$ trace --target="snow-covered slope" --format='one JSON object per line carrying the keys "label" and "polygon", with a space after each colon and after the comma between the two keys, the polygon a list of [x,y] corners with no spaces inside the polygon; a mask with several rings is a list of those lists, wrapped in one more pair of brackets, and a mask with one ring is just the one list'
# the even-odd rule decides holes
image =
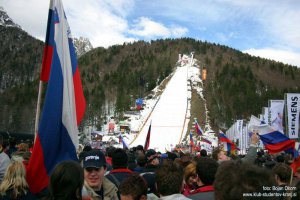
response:
{"label": "snow-covered slope", "polygon": [[[200,77],[201,76],[199,62],[192,57],[194,56],[183,55],[177,64],[177,69],[166,79],[170,79],[163,91],[158,90],[159,86],[153,90],[154,98],[144,99],[144,107],[139,114],[128,115],[129,119],[127,122],[130,124],[131,132],[130,134],[127,133],[123,134],[123,139],[132,147],[139,145],[144,146],[148,130],[151,122],[150,148],[163,152],[172,150],[177,144],[189,144],[189,137],[187,137],[187,141],[182,141],[185,137],[190,119],[191,99],[192,90],[195,90],[199,96],[203,99],[205,109],[205,113],[198,113],[204,115],[205,115],[206,122],[204,127],[202,127],[204,133],[202,137],[211,141],[213,146],[217,146],[217,139],[212,132],[205,99],[203,93],[203,83]],[[212,147],[206,143],[200,141],[201,148],[204,148],[210,151]],[[194,134],[194,140],[195,144],[199,145],[200,137]],[[115,141],[118,141],[118,136],[106,135],[108,136],[103,136],[107,139],[115,138]],[[122,147],[122,145],[120,144],[114,146]],[[163,93],[160,95],[156,95],[161,92]]]}
{"label": "snow-covered slope", "polygon": [[146,123],[141,130],[138,136],[134,140],[131,144],[131,146],[135,146],[140,144],[144,145],[148,130],[151,122],[151,127],[150,148],[158,150],[164,152],[166,148],[173,147],[177,144],[181,142],[185,132],[184,130],[186,126],[185,122],[187,110],[188,101],[187,96],[187,71],[188,65],[183,67],[178,67],[176,71],[166,87],[155,107],[151,113]]}
{"label": "snow-covered slope", "polygon": [[[193,55],[189,56],[183,55],[179,61],[178,66],[162,94],[158,99],[147,100],[145,111],[141,112],[141,116],[131,120],[131,125],[136,130],[140,130],[139,134],[134,139],[129,134],[128,139],[129,144],[131,140],[130,146],[144,145],[150,124],[151,124],[150,148],[165,152],[165,150],[170,150],[178,144],[183,143],[188,144],[190,141],[182,141],[186,134],[190,118],[191,98],[191,93],[192,89],[197,91],[198,95],[206,102],[202,94],[203,86],[202,80],[200,78],[200,67],[195,59],[193,59]],[[206,122],[205,127],[202,127],[205,132],[203,137],[211,141],[214,146],[217,146],[217,141],[210,126],[210,122],[206,105],[204,102],[206,111]],[[194,138],[195,143],[198,144],[200,139],[196,134]],[[201,147],[207,149],[212,148],[203,143],[201,143]]]}

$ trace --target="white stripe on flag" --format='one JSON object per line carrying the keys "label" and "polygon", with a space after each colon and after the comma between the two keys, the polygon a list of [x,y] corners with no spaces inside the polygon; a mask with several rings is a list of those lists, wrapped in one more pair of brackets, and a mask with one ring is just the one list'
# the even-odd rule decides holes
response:
{"label": "white stripe on flag", "polygon": [[70,32],[68,23],[65,17],[63,7],[61,1],[57,0],[55,4],[59,18],[59,22],[55,26],[55,41],[58,54],[60,62],[62,68],[63,78],[63,103],[62,122],[69,134],[76,149],[78,148],[78,132],[76,114],[75,100],[74,91],[73,77],[71,60],[69,48],[68,34]]}

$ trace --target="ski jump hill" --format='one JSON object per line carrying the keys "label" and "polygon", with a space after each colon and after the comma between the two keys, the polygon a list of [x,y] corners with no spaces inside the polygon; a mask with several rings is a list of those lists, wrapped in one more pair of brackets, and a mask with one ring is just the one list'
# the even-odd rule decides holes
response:
{"label": "ski jump hill", "polygon": [[149,148],[154,149],[158,151],[164,152],[172,148],[177,144],[179,144],[185,135],[187,128],[188,120],[186,120],[187,115],[188,103],[188,90],[187,81],[189,64],[184,66],[177,68],[162,94],[156,105],[152,111],[149,115],[137,137],[132,141],[130,145],[131,147],[139,145],[143,145],[144,146],[150,124],[151,124],[150,144]]}

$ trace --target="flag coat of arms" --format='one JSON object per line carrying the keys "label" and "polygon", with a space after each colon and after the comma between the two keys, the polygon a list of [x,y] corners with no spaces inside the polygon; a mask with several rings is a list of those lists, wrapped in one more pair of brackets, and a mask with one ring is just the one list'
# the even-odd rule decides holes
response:
{"label": "flag coat of arms", "polygon": [[84,114],[86,104],[83,93],[74,47],[72,41],[70,29],[66,18],[61,0],[51,0],[48,18],[47,32],[42,65],[41,80],[48,83],[45,99],[34,146],[33,151],[27,170],[27,179],[31,192],[36,193],[47,187],[50,175],[55,165],[64,160],[77,160],[76,151],[78,147],[78,126]]}

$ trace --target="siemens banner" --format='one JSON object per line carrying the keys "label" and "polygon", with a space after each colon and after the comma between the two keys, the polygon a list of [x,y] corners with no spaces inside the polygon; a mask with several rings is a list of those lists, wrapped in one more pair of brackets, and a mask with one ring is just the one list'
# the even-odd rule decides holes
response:
{"label": "siemens banner", "polygon": [[299,120],[300,102],[300,93],[287,93],[286,96],[287,113],[288,131],[288,136],[290,139],[294,139],[298,138],[299,132]]}

